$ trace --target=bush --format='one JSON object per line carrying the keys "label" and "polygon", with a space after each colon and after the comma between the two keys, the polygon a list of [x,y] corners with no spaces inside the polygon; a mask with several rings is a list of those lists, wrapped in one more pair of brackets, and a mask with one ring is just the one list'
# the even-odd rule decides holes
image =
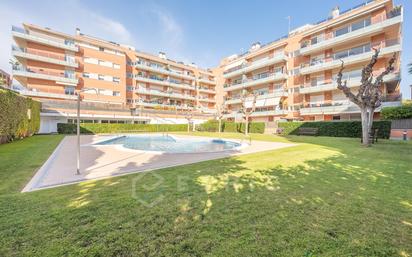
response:
{"label": "bush", "polygon": [[38,132],[40,125],[40,115],[41,103],[25,97],[21,96],[10,90],[0,89],[0,142],[9,142],[16,138],[26,137]]}
{"label": "bush", "polygon": [[[282,129],[282,135],[297,135],[300,127],[305,127],[318,128],[318,136],[344,137],[361,137],[362,131],[362,126],[360,121],[340,121],[330,122],[322,121],[320,122],[279,122],[278,127]],[[380,138],[389,138],[390,135],[391,123],[390,121],[373,121],[373,129],[379,129],[378,136]]]}
{"label": "bush", "polygon": [[395,107],[386,107],[382,109],[381,114],[384,120],[391,120],[408,119],[412,118],[412,103],[405,103],[401,106]]}
{"label": "bush", "polygon": [[[245,124],[243,123],[228,122],[224,122],[223,127],[223,131],[226,132],[233,132],[244,133],[245,128]],[[249,129],[248,127],[249,133],[264,133],[265,127],[265,123],[263,122],[253,122],[249,123]]]}
{"label": "bush", "polygon": [[[199,131],[214,132],[218,132],[219,130],[219,121],[217,120],[209,120],[197,126],[197,130]],[[222,128],[224,122],[222,120]]]}
{"label": "bush", "polygon": [[[118,124],[96,123],[81,123],[80,126],[80,132],[83,134],[113,133],[118,133],[137,132],[162,132],[183,131],[187,131],[187,124]],[[57,125],[58,133],[63,134],[75,134],[77,126],[76,124],[58,123]]]}

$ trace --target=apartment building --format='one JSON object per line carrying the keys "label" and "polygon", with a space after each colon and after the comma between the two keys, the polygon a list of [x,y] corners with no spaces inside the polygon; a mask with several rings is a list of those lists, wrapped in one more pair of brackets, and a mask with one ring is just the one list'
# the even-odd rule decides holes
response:
{"label": "apartment building", "polygon": [[12,53],[17,61],[13,67],[14,78],[25,88],[21,93],[43,101],[42,122],[41,131],[55,131],[57,122],[71,122],[76,113],[76,96],[80,94],[82,102],[82,122],[128,123],[133,122],[154,123],[186,123],[185,115],[189,112],[194,113],[194,121],[198,123],[211,118],[215,109],[216,85],[213,74],[209,71],[201,69],[193,64],[188,65],[167,59],[165,54],[161,53],[157,56],[136,51],[133,47],[103,40],[83,34],[77,29],[75,35],[70,35],[34,25],[24,23],[22,28],[12,26],[12,34],[16,45],[12,45]]}
{"label": "apartment building", "polygon": [[[384,106],[400,104],[400,64],[401,40],[402,7],[393,6],[393,2],[389,0],[370,1],[345,11],[334,8],[328,18],[314,24],[308,24],[294,30],[284,37],[264,45],[257,43],[253,44],[249,51],[223,59],[220,66],[224,79],[225,103],[231,113],[225,116],[230,119],[236,119],[242,105],[240,97],[244,89],[257,95],[256,110],[251,116],[251,120],[267,122],[280,119],[321,120],[343,120],[360,118],[360,111],[354,104],[350,103],[336,85],[336,76],[343,60],[345,67],[343,78],[348,80],[348,84],[355,91],[360,84],[361,70],[370,60],[375,48],[380,49],[379,59],[374,68],[374,74],[380,73],[395,52],[397,58],[395,64],[395,72],[384,77],[382,91],[385,98]],[[253,98],[249,98],[244,104],[246,108],[251,108]],[[379,118],[379,109],[375,115]]]}
{"label": "apartment building", "polygon": [[[217,108],[222,109],[223,104],[229,112],[224,117],[231,120],[241,120],[239,111],[242,107],[251,108],[253,98],[249,97],[244,104],[240,97],[245,91],[256,94],[256,110],[251,116],[251,121],[302,120],[344,120],[360,118],[360,110],[337,89],[336,76],[342,60],[345,64],[344,77],[355,91],[360,84],[361,69],[370,59],[375,48],[380,49],[379,59],[373,70],[376,74],[382,71],[392,55],[396,53],[395,72],[384,77],[384,82],[381,88],[385,99],[383,106],[400,104],[400,67],[402,16],[402,7],[393,5],[391,0],[370,1],[345,11],[334,8],[327,18],[314,24],[307,24],[292,31],[283,37],[266,44],[254,43],[247,52],[230,56],[221,60],[220,66],[209,69],[202,69],[193,64],[186,64],[168,59],[165,53],[160,52],[156,55],[136,51],[133,47],[103,40],[83,34],[77,29],[73,36],[34,25],[24,23],[22,28],[12,27],[12,34],[16,45],[12,46],[12,52],[17,62],[13,68],[13,77],[26,88],[21,93],[43,101],[42,122],[44,131],[54,131],[57,122],[72,122],[75,114],[75,101],[79,93],[82,100],[82,122],[101,122],[186,123],[185,115],[191,111],[197,123],[213,118]],[[379,118],[379,108],[375,116]]]}

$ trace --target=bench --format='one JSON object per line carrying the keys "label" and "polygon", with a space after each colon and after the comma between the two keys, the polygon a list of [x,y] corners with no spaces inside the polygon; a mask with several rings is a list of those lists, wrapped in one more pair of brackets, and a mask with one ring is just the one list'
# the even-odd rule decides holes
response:
{"label": "bench", "polygon": [[303,128],[299,128],[298,133],[298,135],[308,135],[317,136],[318,134],[318,130],[320,129],[316,128],[305,127]]}

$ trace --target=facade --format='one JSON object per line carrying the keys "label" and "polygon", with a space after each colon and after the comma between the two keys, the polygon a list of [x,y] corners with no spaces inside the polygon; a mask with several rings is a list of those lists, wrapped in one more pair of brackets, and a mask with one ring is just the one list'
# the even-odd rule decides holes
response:
{"label": "facade", "polygon": [[12,80],[10,74],[9,74],[1,69],[0,70],[0,85],[4,86],[8,88],[10,88],[12,84]]}
{"label": "facade", "polygon": [[193,120],[198,123],[211,118],[215,108],[216,86],[213,74],[209,71],[200,69],[194,65],[187,65],[167,59],[163,52],[156,56],[136,51],[133,47],[117,44],[82,34],[78,29],[73,36],[28,24],[24,24],[23,28],[13,27],[12,34],[16,45],[12,46],[12,53],[18,62],[13,68],[13,76],[26,89],[20,92],[43,102],[42,121],[42,132],[55,131],[57,122],[70,122],[76,114],[76,104],[77,94],[81,94],[82,104],[82,121],[87,122],[128,123],[132,122],[155,123],[186,123],[185,115],[189,112],[193,114]]}
{"label": "facade", "polygon": [[[280,119],[297,120],[339,120],[360,119],[360,112],[356,105],[349,102],[343,94],[337,89],[336,78],[342,60],[345,65],[343,79],[348,79],[348,85],[355,90],[360,84],[361,70],[365,64],[369,62],[375,48],[380,49],[379,59],[374,68],[376,74],[382,71],[392,55],[396,53],[395,72],[384,77],[382,91],[385,98],[383,106],[399,104],[401,99],[400,90],[400,67],[402,7],[394,7],[391,0],[375,0],[342,12],[337,8],[333,9],[328,18],[315,24],[308,24],[296,29],[280,39],[265,45],[254,43],[248,52],[223,59],[220,66],[224,80],[225,104],[231,112],[226,118],[236,119],[237,112],[242,106],[240,96],[244,90],[257,94],[256,110],[252,115],[252,120],[268,122]],[[252,98],[244,103],[246,108],[252,106]],[[379,109],[375,116],[379,117]]]}
{"label": "facade", "polygon": [[[288,35],[264,45],[256,43],[245,53],[224,58],[218,67],[206,70],[191,64],[186,64],[167,59],[165,52],[154,55],[137,51],[132,47],[95,38],[76,31],[75,35],[69,35],[25,23],[22,28],[13,27],[11,32],[16,43],[11,50],[19,64],[13,67],[13,76],[26,88],[21,93],[39,99],[43,102],[43,109],[44,131],[53,131],[57,122],[71,122],[74,116],[76,95],[80,93],[82,100],[82,118],[84,122],[117,122],[186,123],[185,115],[190,111],[197,123],[213,118],[217,108],[222,109],[224,105],[228,111],[225,118],[236,120],[242,104],[240,97],[244,90],[257,94],[256,110],[251,116],[252,121],[270,122],[282,119],[293,120],[343,120],[360,118],[359,109],[348,101],[338,89],[335,80],[342,59],[345,64],[344,78],[355,91],[360,84],[361,69],[370,60],[374,48],[380,49],[379,61],[375,66],[376,74],[382,70],[391,56],[396,53],[395,72],[385,77],[382,89],[385,99],[384,106],[400,104],[400,68],[402,7],[395,7],[391,0],[375,0],[342,12],[337,8],[333,9],[328,18],[315,24],[308,24],[292,31]],[[245,104],[247,108],[251,107],[253,100],[249,98]]]}

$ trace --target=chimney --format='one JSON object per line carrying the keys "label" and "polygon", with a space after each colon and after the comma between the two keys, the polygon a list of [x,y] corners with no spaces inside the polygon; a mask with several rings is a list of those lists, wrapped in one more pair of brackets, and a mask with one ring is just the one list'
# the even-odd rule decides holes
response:
{"label": "chimney", "polygon": [[340,11],[338,6],[334,7],[336,8],[333,8],[330,14],[331,19],[332,18],[336,18],[340,15]]}
{"label": "chimney", "polygon": [[80,36],[80,29],[78,28],[76,28],[76,36]]}
{"label": "chimney", "polygon": [[163,52],[159,52],[158,57],[164,59],[166,59],[166,54]]}

